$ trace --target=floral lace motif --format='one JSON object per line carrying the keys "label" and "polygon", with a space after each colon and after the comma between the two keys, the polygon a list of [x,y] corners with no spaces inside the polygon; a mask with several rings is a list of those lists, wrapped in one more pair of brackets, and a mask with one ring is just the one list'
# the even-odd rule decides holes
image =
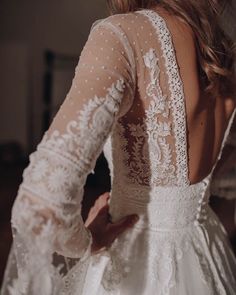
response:
{"label": "floral lace motif", "polygon": [[[61,266],[53,267],[53,253],[57,252],[65,257],[80,258],[81,261],[86,260],[90,254],[91,234],[86,230],[80,213],[83,194],[83,188],[88,174],[94,167],[96,158],[100,153],[107,137],[111,131],[120,107],[125,87],[123,79],[119,79],[108,90],[108,94],[104,97],[95,97],[87,102],[79,112],[76,120],[68,122],[65,134],[55,130],[49,137],[47,132],[36,150],[30,157],[30,165],[24,170],[23,181],[20,187],[18,197],[13,207],[12,224],[15,234],[16,249],[25,248],[24,254],[21,253],[21,264],[24,260],[24,268],[11,288],[13,293],[14,288],[21,288],[23,294],[39,294],[37,290],[40,279],[48,281],[43,294],[52,294],[53,286],[62,287],[62,278],[60,274]],[[32,277],[35,285],[30,287],[30,277]],[[39,254],[41,258],[39,262],[37,258]],[[43,273],[44,269],[51,273]],[[59,290],[55,290],[55,294],[59,294]],[[93,145],[86,143],[92,141]]]}
{"label": "floral lace motif", "polygon": [[[185,294],[190,290],[196,295],[199,290],[192,290],[192,282],[205,294],[213,295],[234,294],[236,283],[234,274],[236,262],[232,252],[226,242],[227,237],[220,223],[210,211],[208,203],[210,176],[195,185],[188,185],[186,127],[183,87],[180,77],[170,34],[163,19],[155,12],[145,10],[137,13],[111,16],[111,24],[103,22],[97,25],[97,34],[91,36],[91,44],[85,50],[85,58],[78,68],[79,76],[70,94],[68,103],[53,128],[46,133],[36,152],[30,156],[30,165],[24,172],[23,181],[13,208],[12,223],[14,239],[14,250],[17,260],[18,277],[15,281],[15,271],[4,295],[44,295],[139,294],[156,294],[160,295]],[[110,248],[94,258],[90,251],[92,237],[85,227],[80,213],[83,188],[88,173],[93,170],[96,159],[105,143],[112,179],[112,188],[109,211],[113,222],[133,213],[140,215],[139,221],[129,230],[118,236]],[[157,35],[155,39],[151,37],[155,28]],[[145,26],[149,30],[150,38],[146,33]],[[61,124],[63,131],[59,131]]]}
{"label": "floral lace motif", "polygon": [[[172,135],[171,121],[168,121],[170,112],[171,105],[167,95],[163,95],[159,82],[160,73],[160,69],[158,65],[158,58],[154,49],[150,49],[143,58],[145,65],[150,71],[150,82],[147,87],[146,92],[149,98],[151,99],[147,110],[145,110],[145,116],[141,124],[127,124],[131,135],[134,139],[130,164],[130,176],[134,179],[140,179],[141,184],[146,177],[149,168],[151,174],[150,179],[147,179],[150,185],[174,185],[176,180],[176,170],[173,164],[172,154],[172,150],[167,140],[168,137]],[[145,133],[148,136],[145,138]]]}
{"label": "floral lace motif", "polygon": [[[103,286],[109,294],[116,294],[116,291],[122,289],[122,284],[125,284],[127,278],[139,282],[141,286],[145,285],[145,281],[148,276],[149,289],[154,290],[158,286],[157,294],[164,295],[168,295],[177,291],[178,282],[182,279],[178,267],[189,259],[195,262],[198,267],[199,275],[197,278],[199,284],[203,284],[205,289],[210,294],[227,294],[222,282],[230,282],[230,286],[235,286],[235,279],[230,267],[230,262],[226,260],[228,275],[222,264],[222,258],[225,254],[225,246],[226,234],[215,235],[219,223],[213,218],[216,223],[214,227],[210,229],[214,235],[210,237],[212,245],[212,251],[215,253],[213,261],[209,251],[207,237],[209,233],[209,227],[213,226],[206,221],[204,224],[198,225],[193,224],[180,230],[160,231],[144,230],[135,226],[133,230],[120,237],[113,245],[109,252],[111,256],[103,277]],[[145,268],[145,274],[142,278],[143,271],[138,272],[139,268]],[[228,257],[234,260],[233,253],[227,253]],[[233,294],[233,289],[229,289],[231,294]],[[145,294],[140,290],[140,294]],[[133,272],[136,275],[132,276]]]}
{"label": "floral lace motif", "polygon": [[[106,140],[107,136],[111,131],[114,121],[115,116],[117,115],[123,94],[124,86],[124,81],[120,79],[109,89],[106,97],[95,97],[87,102],[80,111],[77,120],[69,122],[66,129],[66,133],[62,134],[56,130],[48,137],[47,132],[39,145],[37,151],[30,156],[31,165],[24,171],[24,181],[20,188],[29,191],[38,196],[53,204],[78,204],[77,195],[81,190],[88,172],[92,171],[95,165],[96,157],[101,151],[102,143]],[[92,139],[93,145],[87,145]],[[84,157],[81,159],[81,154]]]}
{"label": "floral lace motif", "polygon": [[169,78],[169,87],[171,95],[170,100],[171,106],[173,109],[172,116],[173,114],[173,128],[175,139],[176,162],[177,176],[177,185],[180,186],[189,185],[188,174],[187,150],[187,146],[186,131],[187,131],[186,124],[185,107],[183,85],[181,80],[175,55],[174,48],[172,41],[171,35],[163,18],[152,10],[144,10],[138,12],[144,15],[149,19],[156,31],[160,42],[166,66],[166,71]]}
{"label": "floral lace motif", "polygon": [[[114,135],[112,139],[113,144],[119,146],[123,153],[122,155],[127,171],[127,176],[126,181],[136,184],[156,186],[171,186],[175,185],[180,186],[185,186],[189,185],[188,175],[187,152],[186,125],[185,107],[183,87],[177,63],[170,33],[165,22],[159,15],[152,11],[146,10],[138,11],[147,17],[155,29],[160,43],[168,81],[169,94],[163,92],[160,83],[160,76],[159,57],[155,50],[151,48],[144,54],[143,59],[145,67],[149,70],[150,80],[146,88],[147,99],[148,107],[144,110],[144,114],[138,123],[129,122],[126,124],[122,119],[118,121]],[[116,163],[123,170],[122,163]],[[126,140],[128,135],[129,141]]]}

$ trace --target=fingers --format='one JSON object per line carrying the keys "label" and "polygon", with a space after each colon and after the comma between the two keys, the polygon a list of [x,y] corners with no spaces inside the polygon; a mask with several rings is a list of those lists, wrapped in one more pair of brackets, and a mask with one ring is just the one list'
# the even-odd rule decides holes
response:
{"label": "fingers", "polygon": [[109,193],[105,193],[99,197],[95,202],[94,207],[93,205],[92,209],[94,213],[94,214],[105,215],[103,214],[108,214],[109,208],[109,206],[108,201],[110,197]]}
{"label": "fingers", "polygon": [[113,223],[110,222],[109,206],[109,202],[110,194],[107,192],[98,197],[93,206],[90,210],[89,215],[84,225],[91,231],[93,238],[93,244],[95,248],[109,247],[118,236],[124,232],[129,228],[130,228],[137,222],[139,218],[137,214],[129,215],[121,219],[117,222]]}
{"label": "fingers", "polygon": [[109,205],[108,206],[108,201],[110,197],[109,193],[107,192],[98,197],[99,198],[95,201],[94,205],[90,208],[89,215],[95,216],[96,215],[102,211],[102,213],[107,212]]}
{"label": "fingers", "polygon": [[94,206],[98,211],[103,207],[107,205],[109,200],[110,196],[109,192],[107,192],[105,193],[100,196],[99,197],[95,202]]}
{"label": "fingers", "polygon": [[104,206],[99,209],[97,213],[100,215],[105,215],[103,214],[108,215],[109,213],[109,206],[110,205],[106,204]]}
{"label": "fingers", "polygon": [[115,236],[116,237],[120,234],[124,232],[126,230],[134,225],[139,219],[138,215],[134,214],[127,216],[118,221],[118,222],[110,224],[109,228]]}
{"label": "fingers", "polygon": [[90,209],[87,219],[85,222],[85,226],[87,227],[100,216],[100,220],[101,218],[104,222],[108,222],[109,220],[109,205],[108,203],[110,196],[109,192],[107,192],[98,197],[98,198]]}

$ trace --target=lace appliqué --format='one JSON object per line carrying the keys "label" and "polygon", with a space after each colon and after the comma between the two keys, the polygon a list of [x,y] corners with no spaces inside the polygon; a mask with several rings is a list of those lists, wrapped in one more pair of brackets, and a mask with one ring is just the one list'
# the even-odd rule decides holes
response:
{"label": "lace appliqu\u00e9", "polygon": [[180,76],[171,35],[163,18],[155,12],[151,10],[143,10],[137,12],[144,15],[149,19],[156,31],[160,42],[166,66],[167,74],[169,78],[169,87],[171,95],[170,99],[173,110],[173,129],[175,137],[175,141],[177,176],[177,186],[184,186],[189,185],[188,174],[187,144],[186,133],[187,133],[185,108],[184,95],[183,84]]}
{"label": "lace appliqu\u00e9", "polygon": [[[102,284],[104,288],[107,292],[111,292],[117,289],[122,282],[129,274],[131,272],[130,259],[131,254],[130,254],[132,250],[127,251],[127,248],[121,246],[119,242],[114,242],[111,249],[109,249],[109,254],[110,258],[108,263],[105,269],[103,276]],[[129,242],[129,238],[126,234],[122,240],[123,244],[126,244],[128,248],[129,246],[130,248]]]}
{"label": "lace appliqu\u00e9", "polygon": [[[81,188],[80,183],[83,182],[88,172],[92,171],[95,165],[96,155],[101,151],[101,145],[106,139],[112,128],[114,120],[118,112],[123,95],[124,87],[124,82],[121,78],[117,83],[111,86],[106,97],[95,97],[87,102],[80,111],[76,120],[69,122],[66,128],[66,132],[63,134],[56,130],[49,137],[46,133],[42,141],[38,146],[38,150],[30,156],[31,165],[24,171],[24,181],[21,188],[31,192],[35,195],[45,199],[47,202],[55,204],[68,203],[73,204],[77,203],[75,197],[80,192]],[[92,139],[93,145],[89,144]]]}
{"label": "lace appliqu\u00e9", "polygon": [[164,117],[167,118],[169,115],[169,111],[170,105],[168,101],[167,95],[163,95],[162,90],[159,83],[160,75],[160,69],[158,65],[159,60],[156,54],[154,49],[151,48],[145,55],[143,58],[144,60],[145,66],[150,69],[150,82],[146,90],[147,95],[153,99],[150,104],[149,110],[146,112],[151,116],[147,116],[152,118],[155,114],[160,114]]}
{"label": "lace appliqu\u00e9", "polygon": [[[47,132],[35,151],[30,157],[30,163],[23,173],[23,181],[19,190],[19,195],[13,207],[12,224],[15,234],[16,247],[24,249],[21,259],[24,264],[24,269],[10,287],[13,295],[15,288],[20,288],[24,295],[29,288],[34,288],[33,294],[51,294],[54,285],[62,289],[60,270],[61,266],[53,267],[53,253],[57,253],[66,257],[79,258],[83,262],[90,254],[91,236],[90,232],[86,230],[80,213],[83,194],[83,188],[88,174],[94,167],[97,157],[101,151],[105,140],[111,131],[120,107],[125,87],[123,78],[119,80],[108,89],[108,94],[104,97],[95,97],[89,100],[80,111],[76,119],[67,123],[66,132],[61,134],[57,129],[49,136]],[[37,292],[37,283],[41,281],[48,281],[43,292]],[[30,286],[30,277],[34,278],[35,286]],[[55,294],[59,294],[59,290],[56,290]]]}
{"label": "lace appliqu\u00e9", "polygon": [[[168,120],[170,112],[170,103],[166,95],[163,95],[159,82],[160,76],[160,69],[158,65],[158,58],[154,49],[151,49],[143,56],[145,65],[150,71],[150,82],[147,87],[146,92],[149,98],[151,99],[147,110],[145,110],[145,117],[141,124],[129,124],[128,127],[131,134],[135,139],[132,151],[132,159],[130,162],[130,173],[132,178],[139,181],[139,183],[143,183],[144,179],[146,180],[146,184],[163,185],[171,185],[175,183],[176,176],[175,175],[175,166],[173,165],[172,152],[170,145],[167,141],[167,137],[171,135],[171,131],[172,129],[171,124]],[[151,174],[150,178],[146,178],[148,174]]]}

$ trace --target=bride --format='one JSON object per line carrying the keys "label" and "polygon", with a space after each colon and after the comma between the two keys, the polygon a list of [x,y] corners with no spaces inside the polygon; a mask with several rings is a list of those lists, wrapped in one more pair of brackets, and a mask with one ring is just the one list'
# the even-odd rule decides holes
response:
{"label": "bride", "polygon": [[[234,59],[233,44],[220,27],[218,19],[225,1],[214,0],[109,0],[112,15],[94,25],[81,55],[69,93],[35,152],[30,155],[30,163],[23,173],[23,180],[12,210],[12,229],[14,241],[5,274],[2,295],[13,295],[94,295],[165,295],[234,295],[236,291],[236,261],[225,230],[221,223],[208,204],[212,174],[223,150],[236,110],[233,63]],[[93,170],[97,158],[103,149],[111,171],[112,189],[110,195],[105,194],[96,202],[84,224],[80,213],[83,190],[87,175]]]}

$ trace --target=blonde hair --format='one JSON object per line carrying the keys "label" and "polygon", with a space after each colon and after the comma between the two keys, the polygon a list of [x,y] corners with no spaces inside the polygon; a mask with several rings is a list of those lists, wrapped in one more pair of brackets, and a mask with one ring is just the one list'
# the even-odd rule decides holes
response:
{"label": "blonde hair", "polygon": [[235,94],[235,72],[234,68],[235,56],[235,45],[231,39],[225,34],[219,23],[219,16],[225,2],[222,0],[220,5],[218,0],[107,0],[110,11],[113,14],[130,12],[145,8],[151,8],[156,5],[160,5],[170,13],[180,18],[191,26],[195,36],[199,68],[199,74],[205,90],[209,94],[215,96],[219,96],[224,98],[229,97],[233,97]]}

